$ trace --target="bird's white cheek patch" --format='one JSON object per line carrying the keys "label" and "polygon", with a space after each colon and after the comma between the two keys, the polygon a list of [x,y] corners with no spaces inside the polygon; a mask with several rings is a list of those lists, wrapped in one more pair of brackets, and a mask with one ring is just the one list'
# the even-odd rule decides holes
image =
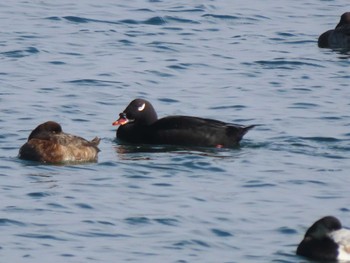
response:
{"label": "bird's white cheek patch", "polygon": [[145,108],[146,104],[144,102],[139,108],[138,106],[138,111],[143,111]]}
{"label": "bird's white cheek patch", "polygon": [[349,250],[349,246],[340,246],[338,252],[338,254],[337,259],[343,261],[349,262],[350,258]]}
{"label": "bird's white cheek patch", "polygon": [[349,255],[350,253],[350,245],[348,245],[344,247],[344,249]]}

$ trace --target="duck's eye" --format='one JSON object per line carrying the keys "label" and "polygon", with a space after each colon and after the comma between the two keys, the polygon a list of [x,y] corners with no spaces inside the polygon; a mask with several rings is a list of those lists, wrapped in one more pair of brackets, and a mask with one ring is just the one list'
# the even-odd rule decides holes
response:
{"label": "duck's eye", "polygon": [[145,108],[146,104],[144,102],[139,108],[138,106],[138,111],[143,111]]}

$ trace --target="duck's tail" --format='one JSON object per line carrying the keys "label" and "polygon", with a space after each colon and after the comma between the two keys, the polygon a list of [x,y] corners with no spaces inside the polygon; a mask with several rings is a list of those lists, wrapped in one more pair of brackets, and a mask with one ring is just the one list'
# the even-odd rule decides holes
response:
{"label": "duck's tail", "polygon": [[98,146],[101,140],[100,138],[96,137],[94,138],[89,142],[93,145],[92,146],[94,147],[98,150],[96,151],[100,151],[100,149],[96,146]]}
{"label": "duck's tail", "polygon": [[238,133],[238,137],[237,140],[238,138],[237,142],[239,142],[248,131],[258,125],[250,125],[248,126],[241,126]]}
{"label": "duck's tail", "polygon": [[242,130],[243,132],[242,131],[242,136],[246,134],[249,130],[257,126],[258,125],[251,125],[247,126],[244,126]]}

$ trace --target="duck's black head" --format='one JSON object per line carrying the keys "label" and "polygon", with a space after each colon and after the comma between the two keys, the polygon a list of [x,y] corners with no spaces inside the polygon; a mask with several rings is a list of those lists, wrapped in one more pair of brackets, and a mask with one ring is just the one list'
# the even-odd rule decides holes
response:
{"label": "duck's black head", "polygon": [[311,259],[320,260],[323,262],[336,262],[340,254],[339,249],[339,245],[332,234],[337,235],[336,231],[340,230],[342,227],[340,221],[336,218],[332,216],[327,216],[320,219],[313,224],[307,231],[303,239],[300,243],[297,248],[296,254],[298,255],[307,257]]}
{"label": "duck's black head", "polygon": [[138,125],[149,125],[157,121],[157,115],[151,103],[146,100],[142,99],[136,99],[131,102],[130,103],[123,112],[119,114],[119,119],[112,124],[115,125],[123,125],[128,123],[132,123],[132,122]]}
{"label": "duck's black head", "polygon": [[338,28],[344,25],[350,25],[350,12],[345,12],[347,13],[344,13],[341,17],[340,21],[336,27],[337,28]]}
{"label": "duck's black head", "polygon": [[309,237],[310,237],[319,239],[324,237],[331,232],[338,230],[342,228],[341,222],[335,217],[331,216],[327,216],[320,219],[313,224],[307,231],[304,238]]}
{"label": "duck's black head", "polygon": [[44,134],[57,134],[62,132],[62,128],[61,128],[60,124],[57,123],[53,121],[48,121],[46,122],[41,124],[34,129],[31,133],[28,138],[28,140],[35,138],[39,138],[38,137],[43,135]]}

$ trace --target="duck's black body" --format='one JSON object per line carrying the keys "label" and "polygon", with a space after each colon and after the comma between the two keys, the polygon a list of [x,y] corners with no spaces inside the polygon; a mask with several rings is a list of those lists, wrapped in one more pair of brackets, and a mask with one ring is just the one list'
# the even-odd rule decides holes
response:
{"label": "duck's black body", "polygon": [[28,141],[19,149],[19,158],[28,160],[37,161],[45,163],[83,162],[96,161],[99,150],[97,146],[101,140],[97,137],[91,141],[88,141],[80,137],[62,132],[61,126],[57,123],[52,121],[48,121],[36,127],[31,133],[28,138]]}
{"label": "duck's black body", "polygon": [[243,126],[231,124],[211,119],[187,116],[173,116],[157,119],[157,115],[153,107],[148,101],[141,99],[136,99],[129,104],[120,117],[113,125],[121,125],[117,131],[117,138],[130,143],[149,144],[161,144],[185,146],[218,147],[232,147],[237,146],[242,137],[255,125],[249,126]]}
{"label": "duck's black body", "polygon": [[341,17],[340,21],[336,27],[334,28],[336,29],[329,30],[320,35],[318,39],[318,46],[321,48],[346,49],[350,49],[350,12],[345,12]]}

